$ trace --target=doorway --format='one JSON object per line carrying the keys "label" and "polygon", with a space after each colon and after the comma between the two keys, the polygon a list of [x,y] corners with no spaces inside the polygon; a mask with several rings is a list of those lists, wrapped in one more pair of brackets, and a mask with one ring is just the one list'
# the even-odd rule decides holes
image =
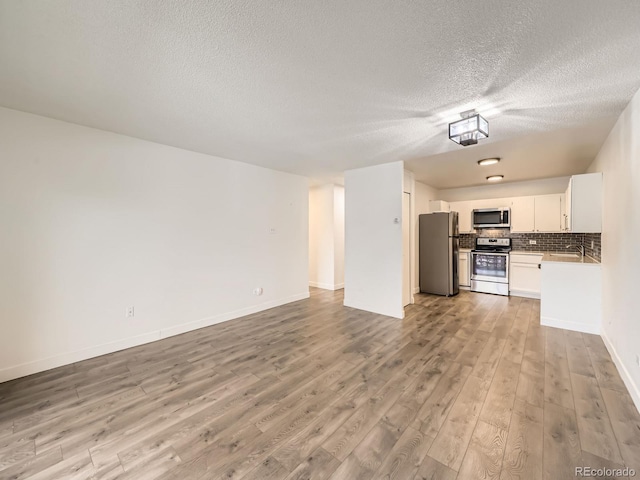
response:
{"label": "doorway", "polygon": [[402,292],[403,302],[403,306],[406,306],[412,303],[411,268],[411,194],[404,191],[403,196],[402,214],[403,258],[403,268],[402,279],[403,287]]}

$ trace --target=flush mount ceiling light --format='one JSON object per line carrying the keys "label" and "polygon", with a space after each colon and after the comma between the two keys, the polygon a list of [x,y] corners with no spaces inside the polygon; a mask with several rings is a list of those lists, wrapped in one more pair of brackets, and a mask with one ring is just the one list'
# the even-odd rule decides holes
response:
{"label": "flush mount ceiling light", "polygon": [[487,181],[492,182],[498,182],[503,180],[504,176],[502,175],[491,175],[493,176],[488,176],[486,177]]}
{"label": "flush mount ceiling light", "polygon": [[487,138],[489,135],[488,121],[474,110],[470,110],[460,113],[462,119],[449,124],[449,138],[456,143],[465,146],[477,144],[479,139]]}
{"label": "flush mount ceiling light", "polygon": [[479,166],[486,166],[496,164],[501,161],[499,157],[494,157],[492,158],[488,158],[482,159],[477,162]]}

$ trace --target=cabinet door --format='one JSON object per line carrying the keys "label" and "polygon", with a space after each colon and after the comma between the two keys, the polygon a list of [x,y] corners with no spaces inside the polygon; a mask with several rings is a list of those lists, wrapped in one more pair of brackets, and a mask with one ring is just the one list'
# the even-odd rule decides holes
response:
{"label": "cabinet door", "polygon": [[467,201],[462,201],[458,202],[454,202],[450,203],[450,210],[458,212],[459,233],[472,233],[473,231],[472,227],[471,212],[471,202]]}
{"label": "cabinet door", "polygon": [[535,201],[533,196],[527,197],[516,197],[511,200],[511,231],[516,233],[529,232],[534,232],[535,228]]}
{"label": "cabinet door", "polygon": [[562,194],[553,194],[549,195],[536,196],[534,200],[535,232],[562,232]]}
{"label": "cabinet door", "polygon": [[483,199],[475,200],[471,201],[472,205],[472,209],[499,208],[509,206],[510,202],[510,199],[500,198],[493,198],[491,199]]}
{"label": "cabinet door", "polygon": [[459,255],[459,270],[458,268],[459,276],[459,286],[470,286],[469,263],[469,253],[465,252],[461,252]]}
{"label": "cabinet door", "polygon": [[537,263],[511,263],[510,268],[509,289],[515,293],[528,294],[534,296],[540,295],[541,285],[541,271]]}
{"label": "cabinet door", "polygon": [[602,173],[593,173],[572,176],[570,184],[571,200],[570,218],[571,224],[571,231],[575,233],[586,233],[601,232],[602,228]]}
{"label": "cabinet door", "polygon": [[572,204],[572,179],[570,179],[567,189],[565,193],[565,205],[563,221],[564,221],[563,228],[564,232],[572,232],[572,226],[571,222],[572,218],[571,214]]}

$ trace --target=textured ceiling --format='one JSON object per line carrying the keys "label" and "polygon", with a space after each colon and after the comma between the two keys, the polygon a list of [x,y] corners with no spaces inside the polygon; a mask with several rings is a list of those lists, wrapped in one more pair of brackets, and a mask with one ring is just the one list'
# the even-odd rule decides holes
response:
{"label": "textured ceiling", "polygon": [[[331,178],[346,169],[404,159],[419,179],[439,188],[478,184],[487,173],[474,165],[483,156],[502,155],[506,181],[583,172],[640,82],[640,2],[636,0],[533,0],[529,2],[425,0],[299,0],[295,1],[203,0],[64,0],[36,1],[0,0],[0,105],[188,149],[318,178]],[[460,147],[447,139],[447,123],[472,105],[490,119],[491,137],[476,147]]]}

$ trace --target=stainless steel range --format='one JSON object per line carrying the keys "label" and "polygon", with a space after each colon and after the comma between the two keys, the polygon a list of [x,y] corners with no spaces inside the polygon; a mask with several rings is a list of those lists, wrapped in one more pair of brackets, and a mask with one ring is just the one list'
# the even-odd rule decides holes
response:
{"label": "stainless steel range", "polygon": [[509,252],[511,249],[511,238],[488,238],[480,237],[476,239],[475,249],[471,253],[472,257],[471,270],[471,291],[488,293],[502,295],[509,295]]}

